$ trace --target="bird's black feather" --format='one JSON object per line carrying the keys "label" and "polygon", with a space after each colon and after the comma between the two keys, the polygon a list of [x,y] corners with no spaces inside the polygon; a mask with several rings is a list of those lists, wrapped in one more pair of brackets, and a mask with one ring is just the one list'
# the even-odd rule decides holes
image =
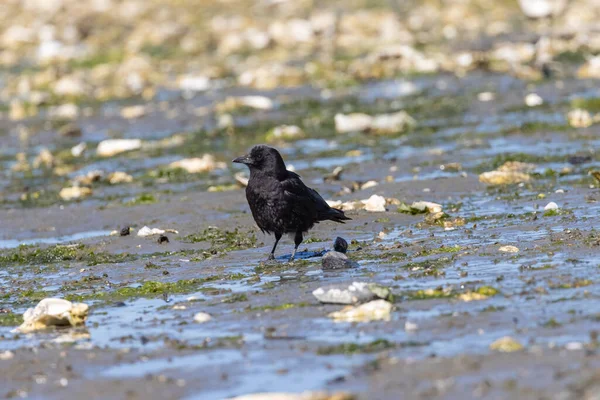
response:
{"label": "bird's black feather", "polygon": [[288,171],[280,154],[276,149],[260,145],[253,147],[249,155],[233,160],[246,164],[250,169],[250,176],[246,192],[246,196],[254,219],[260,229],[264,232],[275,234],[276,240],[273,252],[279,239],[283,234],[290,233],[295,234],[296,249],[302,241],[304,233],[313,227],[315,223],[322,221],[329,220],[341,223],[351,219],[344,215],[343,211],[330,207],[322,197],[314,190],[305,185],[298,174]]}

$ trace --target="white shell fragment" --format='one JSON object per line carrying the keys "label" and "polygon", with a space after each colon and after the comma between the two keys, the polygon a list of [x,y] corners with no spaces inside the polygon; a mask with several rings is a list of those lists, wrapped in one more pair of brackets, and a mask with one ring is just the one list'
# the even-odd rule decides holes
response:
{"label": "white shell fragment", "polygon": [[53,326],[78,326],[84,324],[88,314],[89,305],[82,303],[72,303],[64,299],[52,298],[47,298],[40,301],[35,308],[30,308],[24,313],[23,317],[24,321],[15,331],[26,333],[44,329]]}
{"label": "white shell fragment", "polygon": [[377,299],[378,298],[388,298],[391,294],[388,288],[371,283],[361,282],[354,282],[349,285],[333,285],[319,288],[312,292],[315,297],[322,303],[341,304],[352,304],[361,303]]}
{"label": "white shell fragment", "polygon": [[389,320],[392,308],[393,307],[391,303],[385,300],[375,300],[356,307],[352,306],[348,306],[339,311],[328,314],[330,317],[337,321],[352,322],[367,322],[379,320]]}
{"label": "white shell fragment", "polygon": [[151,228],[147,226],[144,226],[138,231],[137,236],[142,237],[152,236],[155,235],[161,235],[165,233],[171,233],[178,234],[178,231],[177,231],[173,229],[169,229]]}
{"label": "white shell fragment", "polygon": [[365,200],[361,200],[364,205],[366,211],[375,212],[385,212],[386,210],[385,206],[386,204],[386,199],[382,196],[376,195],[372,195],[369,199]]}
{"label": "white shell fragment", "polygon": [[549,202],[544,208],[545,211],[556,210],[560,209],[559,208],[559,206],[554,202]]}
{"label": "white shell fragment", "polygon": [[505,245],[507,246],[503,246],[498,249],[500,252],[515,253],[519,252],[519,248],[518,248],[515,246],[509,245]]}
{"label": "white shell fragment", "polygon": [[212,318],[210,315],[210,314],[204,312],[200,312],[194,315],[194,321],[198,323],[203,323],[208,321],[212,319]]}
{"label": "white shell fragment", "polygon": [[142,141],[139,139],[109,139],[111,140],[106,140],[99,143],[96,151],[98,156],[103,157],[110,157],[121,153],[140,149],[142,146]]}

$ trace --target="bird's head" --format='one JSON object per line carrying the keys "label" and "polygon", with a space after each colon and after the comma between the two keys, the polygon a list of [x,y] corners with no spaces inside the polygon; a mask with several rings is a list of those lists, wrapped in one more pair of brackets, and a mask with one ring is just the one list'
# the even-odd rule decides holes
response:
{"label": "bird's head", "polygon": [[251,171],[261,171],[265,173],[279,174],[286,171],[286,166],[279,152],[275,149],[271,147],[263,145],[256,145],[251,150],[249,154],[237,158],[232,161],[235,163],[239,163],[247,165]]}

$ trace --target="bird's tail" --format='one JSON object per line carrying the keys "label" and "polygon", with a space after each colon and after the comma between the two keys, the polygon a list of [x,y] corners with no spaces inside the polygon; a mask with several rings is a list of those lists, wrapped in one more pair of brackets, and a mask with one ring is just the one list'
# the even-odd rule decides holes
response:
{"label": "bird's tail", "polygon": [[346,223],[343,221],[347,220],[351,220],[352,219],[346,216],[345,215],[343,211],[335,208],[330,208],[325,214],[323,219],[329,220],[340,223]]}

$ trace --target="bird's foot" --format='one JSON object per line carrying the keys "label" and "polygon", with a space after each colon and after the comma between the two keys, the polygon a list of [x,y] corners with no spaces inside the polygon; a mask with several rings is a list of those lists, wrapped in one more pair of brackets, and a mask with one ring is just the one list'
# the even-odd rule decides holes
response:
{"label": "bird's foot", "polygon": [[275,258],[273,253],[270,253],[267,259],[267,260],[271,261],[269,260],[274,260]]}

